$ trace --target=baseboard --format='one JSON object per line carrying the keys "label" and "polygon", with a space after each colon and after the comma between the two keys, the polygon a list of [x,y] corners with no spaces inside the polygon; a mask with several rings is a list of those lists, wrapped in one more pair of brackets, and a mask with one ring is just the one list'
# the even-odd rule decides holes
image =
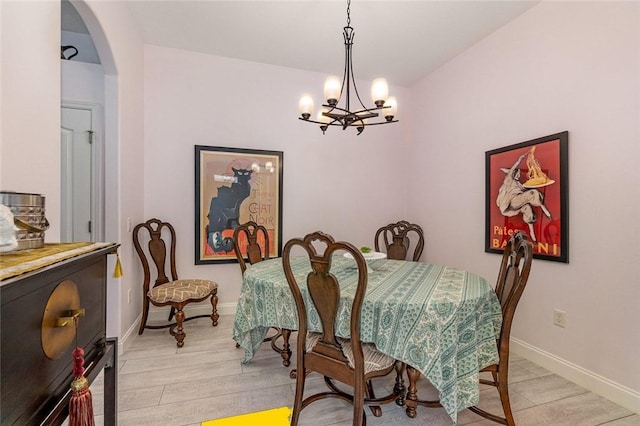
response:
{"label": "baseboard", "polygon": [[118,354],[124,354],[131,345],[134,340],[138,335],[137,332],[141,318],[141,313],[129,328],[122,337],[118,339]]}
{"label": "baseboard", "polygon": [[[142,315],[140,314],[126,332],[118,340],[118,354],[123,354],[131,345],[136,337],[138,336],[137,331],[138,330]],[[151,306],[149,312],[148,322],[159,322],[166,321],[170,309],[166,307],[162,308]],[[198,305],[186,308],[185,312],[187,316],[206,315],[211,315],[211,305],[207,303],[208,304]],[[227,303],[223,304],[218,304],[217,308],[219,315],[235,315],[237,303]]]}
{"label": "baseboard", "polygon": [[518,339],[511,338],[511,350],[515,353],[551,371],[584,388],[636,413],[640,414],[640,392],[636,391],[567,361],[541,349],[531,345]]}

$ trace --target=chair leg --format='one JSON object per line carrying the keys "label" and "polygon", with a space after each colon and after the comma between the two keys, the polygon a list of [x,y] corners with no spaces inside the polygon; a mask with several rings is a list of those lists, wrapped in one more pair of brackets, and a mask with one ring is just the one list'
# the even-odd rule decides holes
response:
{"label": "chair leg", "polygon": [[510,401],[508,385],[508,372],[505,368],[504,372],[502,369],[497,373],[498,374],[494,373],[494,380],[497,384],[497,388],[499,393],[501,402],[505,416],[506,421],[508,426],[515,426],[515,422],[511,408]]}
{"label": "chair leg", "polygon": [[[293,410],[291,418],[290,426],[297,426],[299,419],[300,413],[302,409],[303,398],[306,374],[300,374],[295,377],[296,381],[296,385],[294,403]],[[298,363],[299,366],[303,366],[304,364]],[[300,359],[298,357],[298,362]]]}
{"label": "chair leg", "polygon": [[217,311],[218,296],[217,295],[217,289],[216,289],[212,292],[211,299],[212,311],[211,318],[212,322],[212,326],[217,326],[218,324],[219,315]]}
{"label": "chair leg", "polygon": [[353,402],[353,426],[359,426],[366,425],[366,419],[364,411],[364,401],[366,390],[366,386],[363,382],[361,387],[358,383],[354,389]]}
{"label": "chair leg", "polygon": [[176,324],[175,330],[172,332],[177,342],[177,346],[180,348],[184,346],[184,339],[186,335],[184,331],[183,324],[185,315],[182,309],[180,309],[175,312]]}
{"label": "chair leg", "polygon": [[145,295],[145,300],[143,304],[143,309],[142,316],[139,329],[138,334],[141,335],[145,329],[148,316],[149,306],[149,300],[148,300]]}
{"label": "chair leg", "polygon": [[[375,394],[373,388],[373,386],[371,380],[368,380],[366,384],[367,392],[367,397],[370,399],[375,399]],[[382,415],[382,411],[380,406],[376,405],[371,405],[369,407],[372,413],[375,417],[381,417]]]}

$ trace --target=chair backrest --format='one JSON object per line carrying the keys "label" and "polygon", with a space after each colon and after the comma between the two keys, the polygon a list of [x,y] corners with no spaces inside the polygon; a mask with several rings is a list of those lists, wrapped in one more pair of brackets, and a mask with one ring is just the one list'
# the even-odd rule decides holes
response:
{"label": "chair backrest", "polygon": [[241,249],[246,240],[246,255],[248,264],[253,264],[268,259],[270,243],[268,231],[263,225],[259,225],[252,220],[238,226],[234,231],[233,240],[235,253],[242,272],[243,274],[247,267],[244,256]]}
{"label": "chair backrest", "polygon": [[499,342],[500,357],[502,362],[503,356],[503,352],[508,352],[511,326],[516,308],[527,283],[531,267],[533,255],[533,246],[523,231],[517,231],[508,241],[503,253],[502,259],[495,290],[501,305],[503,319]]}
{"label": "chair backrest", "polygon": [[378,251],[383,247],[389,259],[402,260],[407,260],[411,243],[411,239],[409,236],[415,234],[414,239],[415,246],[411,260],[418,261],[423,251],[424,245],[424,233],[421,227],[416,224],[412,224],[407,221],[401,220],[401,221],[384,226],[377,230],[374,240],[375,250]]}
{"label": "chair backrest", "polygon": [[[299,324],[297,345],[298,359],[305,352],[308,327],[305,300],[312,304],[319,316],[322,327],[322,336],[311,352],[304,354],[307,366],[313,366],[313,370],[346,383],[352,382],[364,376],[364,360],[360,335],[360,313],[366,289],[368,276],[366,262],[358,249],[349,242],[337,242],[329,235],[319,231],[307,235],[303,238],[292,239],[286,243],[283,252],[283,264],[285,275],[295,301]],[[351,308],[350,331],[354,361],[354,372],[349,369],[347,360],[335,335],[335,326],[341,291],[340,284],[335,275],[331,273],[332,257],[338,251],[345,251],[351,254],[355,260],[358,273],[357,287]],[[291,267],[291,250],[296,246],[302,247],[308,255],[311,269],[304,284],[297,282]],[[308,297],[304,297],[300,287],[306,288]],[[318,246],[323,248],[318,252]]]}
{"label": "chair backrest", "polygon": [[[153,287],[154,286],[177,280],[178,276],[176,269],[176,234],[173,227],[170,223],[154,218],[146,221],[135,226],[133,233],[133,238],[134,246],[143,266],[144,278],[144,295],[148,292],[151,280],[151,274],[150,261],[154,263],[157,274]],[[143,249],[141,243],[148,240],[148,250]],[[167,261],[170,272],[170,277],[166,274]]]}

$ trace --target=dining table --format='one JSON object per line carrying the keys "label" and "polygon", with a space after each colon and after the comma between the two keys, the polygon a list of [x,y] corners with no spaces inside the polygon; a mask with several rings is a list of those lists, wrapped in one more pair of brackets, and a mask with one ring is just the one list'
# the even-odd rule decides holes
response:
{"label": "dining table", "polygon": [[[418,371],[438,390],[440,403],[455,424],[458,411],[477,404],[479,397],[479,370],[498,361],[496,340],[499,335],[502,321],[501,307],[494,290],[484,278],[472,272],[450,266],[428,263],[377,258],[368,260],[369,273],[366,292],[361,311],[361,341],[375,344],[378,350]],[[249,266],[245,272],[234,321],[233,338],[244,350],[243,363],[249,363],[259,348],[270,327],[296,331],[298,327],[296,307],[285,276],[281,258],[272,258]],[[331,273],[335,275],[341,287],[339,310],[335,332],[339,337],[350,338],[349,322],[351,306],[356,289],[358,272],[354,260],[336,254],[332,259]],[[308,303],[308,295],[304,284],[311,269],[308,257],[300,256],[291,258],[292,269]],[[405,400],[408,415],[414,417],[417,401],[415,377],[410,376],[409,391]],[[312,304],[307,303],[309,331],[321,332],[320,319]]]}

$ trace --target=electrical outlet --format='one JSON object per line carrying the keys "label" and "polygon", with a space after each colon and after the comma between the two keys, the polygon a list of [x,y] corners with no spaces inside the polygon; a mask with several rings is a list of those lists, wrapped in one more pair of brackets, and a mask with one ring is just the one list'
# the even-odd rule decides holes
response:
{"label": "electrical outlet", "polygon": [[129,288],[127,297],[128,299],[128,303],[131,303],[131,299],[132,289],[130,289]]}
{"label": "electrical outlet", "polygon": [[553,317],[553,321],[554,325],[565,328],[566,324],[566,312],[561,310],[555,309],[554,310]]}

